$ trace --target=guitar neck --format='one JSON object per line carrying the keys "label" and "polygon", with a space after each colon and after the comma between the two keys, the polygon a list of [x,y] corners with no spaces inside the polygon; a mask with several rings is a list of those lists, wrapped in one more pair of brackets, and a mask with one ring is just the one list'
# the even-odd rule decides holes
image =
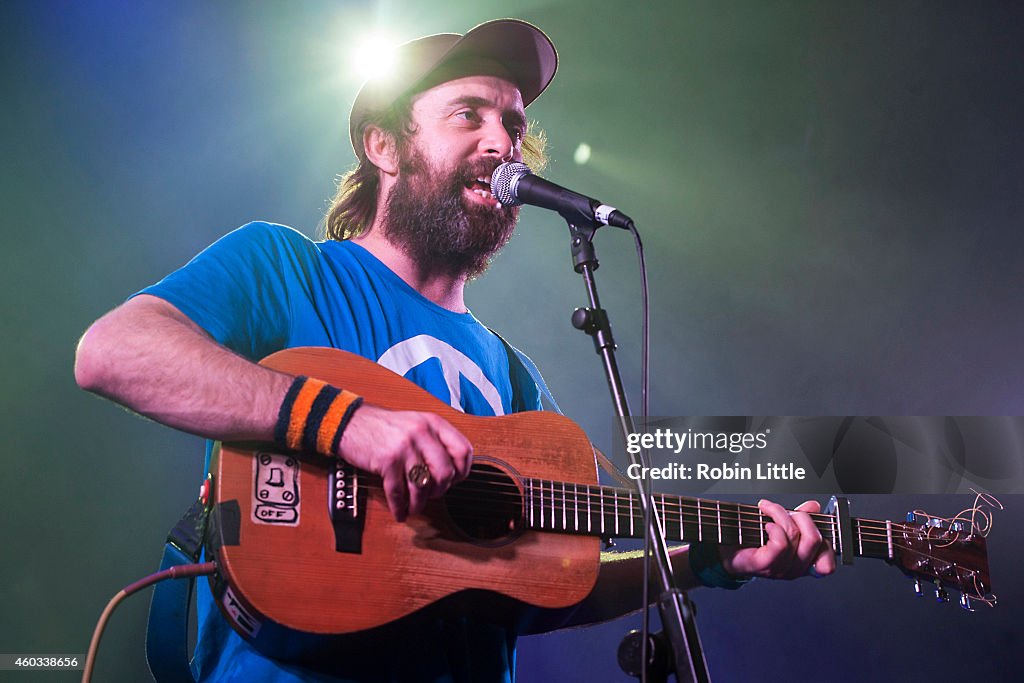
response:
{"label": "guitar neck", "polygon": [[[642,538],[644,534],[642,507],[637,492],[615,487],[586,485],[539,479],[526,479],[524,500],[526,523],[530,528],[572,534],[596,535],[608,538]],[[655,493],[652,500],[663,537],[669,541],[706,542],[745,547],[761,547],[768,539],[765,525],[772,521],[757,506]],[[892,522],[854,518],[845,521],[838,511],[832,514],[814,513],[810,516],[824,539],[837,553],[841,551],[844,537],[852,540],[852,548],[846,549],[852,556],[893,559],[894,536],[901,526]],[[849,525],[850,535],[846,535],[844,523]]]}

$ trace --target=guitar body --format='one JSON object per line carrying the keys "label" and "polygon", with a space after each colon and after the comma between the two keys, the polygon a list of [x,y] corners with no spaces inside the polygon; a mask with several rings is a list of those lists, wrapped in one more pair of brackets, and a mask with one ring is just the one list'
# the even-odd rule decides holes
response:
{"label": "guitar body", "polygon": [[464,496],[456,508],[443,499],[430,502],[424,514],[397,524],[386,505],[379,479],[353,470],[332,459],[281,454],[263,445],[223,444],[212,460],[213,524],[207,551],[219,563],[213,586],[224,614],[241,634],[269,654],[301,657],[303,634],[344,635],[381,627],[451,597],[483,590],[498,593],[510,612],[492,615],[501,622],[515,620],[519,608],[563,608],[579,602],[591,592],[599,571],[599,538],[530,530],[522,521],[522,481],[529,477],[597,484],[597,473],[592,447],[582,430],[567,418],[551,413],[532,412],[499,417],[475,417],[456,411],[405,379],[364,358],[333,349],[297,348],[275,353],[262,362],[265,366],[292,374],[306,374],[363,395],[367,402],[393,409],[427,411],[441,415],[468,437],[474,446],[474,477],[489,486],[484,495]]}

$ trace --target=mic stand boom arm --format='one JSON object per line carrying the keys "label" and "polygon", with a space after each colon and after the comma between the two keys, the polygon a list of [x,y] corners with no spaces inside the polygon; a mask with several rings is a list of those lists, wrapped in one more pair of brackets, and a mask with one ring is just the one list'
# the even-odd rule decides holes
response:
{"label": "mic stand boom arm", "polygon": [[[645,488],[638,479],[634,481],[645,518],[650,520],[646,532],[655,555],[661,592],[657,602],[663,628],[668,640],[671,669],[676,675],[677,683],[711,683],[695,622],[693,605],[686,593],[675,586],[667,546],[660,532],[661,522],[657,508],[652,504]],[[567,222],[571,239],[571,250],[574,270],[583,277],[589,301],[589,308],[576,310],[573,315],[573,325],[593,338],[596,351],[601,357],[623,439],[635,429],[615,357],[615,346],[607,313],[600,306],[594,275],[599,264],[593,244],[593,238],[598,226],[581,214],[562,213]],[[639,454],[628,453],[633,464],[642,465]],[[647,646],[646,641],[641,648],[646,654]]]}

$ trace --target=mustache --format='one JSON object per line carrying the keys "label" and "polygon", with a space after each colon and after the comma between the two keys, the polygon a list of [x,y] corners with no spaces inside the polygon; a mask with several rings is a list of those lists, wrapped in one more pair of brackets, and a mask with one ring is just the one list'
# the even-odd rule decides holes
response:
{"label": "mustache", "polygon": [[490,178],[498,166],[503,162],[496,159],[489,159],[485,158],[469,162],[462,162],[456,170],[455,176],[461,176],[463,180],[472,180],[478,177],[485,177]]}

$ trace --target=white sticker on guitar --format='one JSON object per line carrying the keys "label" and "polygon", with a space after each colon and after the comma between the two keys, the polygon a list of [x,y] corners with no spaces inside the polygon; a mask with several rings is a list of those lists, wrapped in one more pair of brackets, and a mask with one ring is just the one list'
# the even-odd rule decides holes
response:
{"label": "white sticker on guitar", "polygon": [[233,623],[246,633],[248,636],[253,638],[257,636],[263,623],[249,612],[236,597],[229,585],[226,589],[222,599],[222,604],[225,611]]}
{"label": "white sticker on guitar", "polygon": [[253,457],[253,482],[252,521],[256,523],[295,526],[299,525],[300,513],[299,462],[296,458],[285,455],[260,452]]}

